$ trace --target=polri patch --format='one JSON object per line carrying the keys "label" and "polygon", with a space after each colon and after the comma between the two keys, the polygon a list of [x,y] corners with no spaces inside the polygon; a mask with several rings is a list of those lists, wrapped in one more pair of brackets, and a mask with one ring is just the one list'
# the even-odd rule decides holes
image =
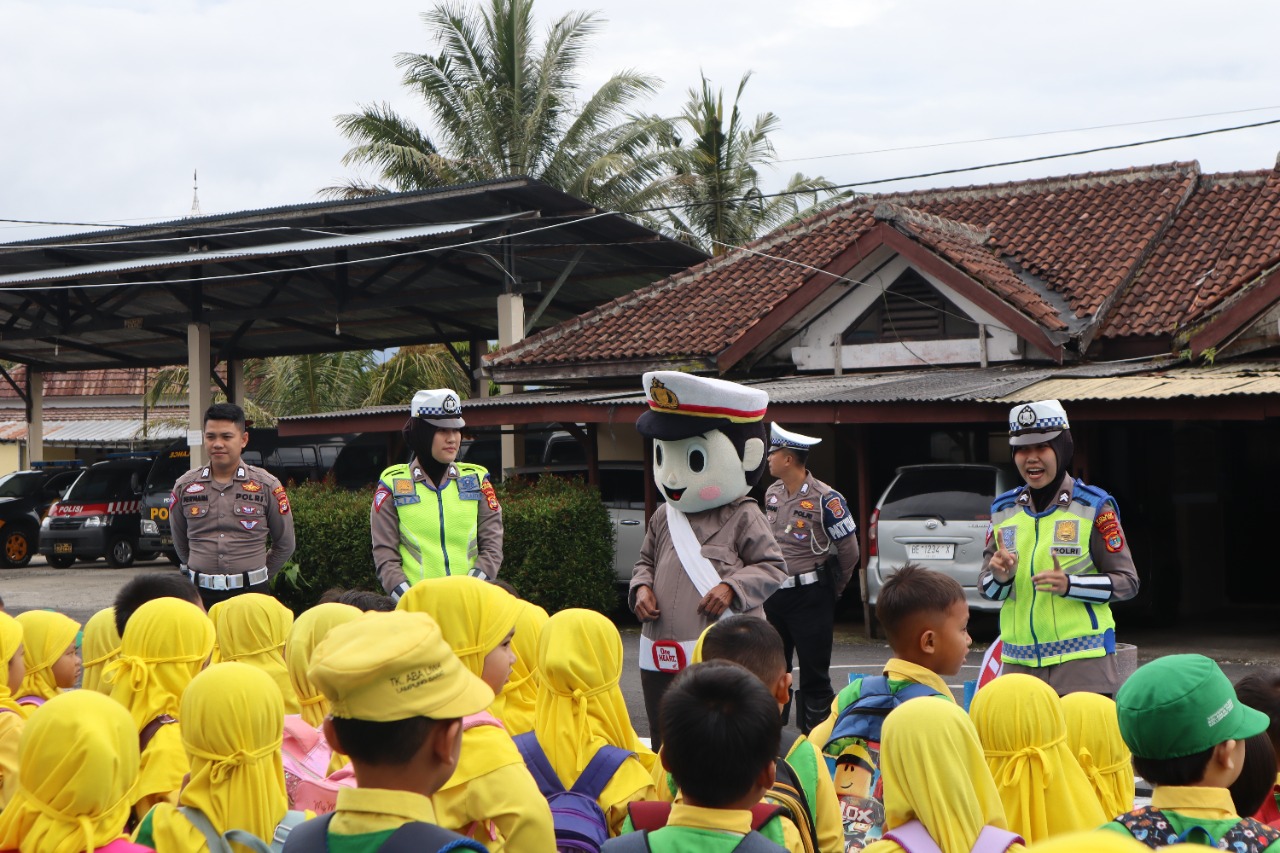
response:
{"label": "polri patch", "polygon": [[496,512],[500,510],[500,505],[496,496],[495,490],[491,482],[487,480],[481,485],[481,491],[484,495],[490,511]]}
{"label": "polri patch", "polygon": [[831,513],[834,518],[839,519],[845,515],[845,509],[842,500],[838,496],[827,499],[825,506]]}
{"label": "polri patch", "polygon": [[1061,543],[1074,543],[1079,541],[1079,523],[1075,520],[1063,520],[1055,522],[1054,541]]}
{"label": "polri patch", "polygon": [[411,495],[415,493],[415,488],[414,483],[411,479],[401,478],[395,478],[393,481],[393,487],[395,495]]}
{"label": "polri patch", "polygon": [[814,502],[810,500],[802,500],[799,505],[801,509],[809,510],[813,510],[815,506]]}
{"label": "polri patch", "polygon": [[251,492],[260,492],[264,486],[260,483],[254,480],[250,480],[243,483],[241,487],[244,491]]}

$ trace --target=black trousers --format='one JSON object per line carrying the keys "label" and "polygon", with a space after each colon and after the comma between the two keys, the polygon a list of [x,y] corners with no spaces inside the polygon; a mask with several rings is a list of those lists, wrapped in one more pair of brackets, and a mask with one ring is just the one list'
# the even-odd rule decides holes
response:
{"label": "black trousers", "polygon": [[646,714],[648,720],[652,749],[657,752],[662,743],[659,719],[659,711],[662,698],[666,691],[674,680],[677,674],[671,674],[641,669],[640,673],[642,690]]}
{"label": "black trousers", "polygon": [[[816,725],[827,717],[834,696],[829,671],[832,653],[834,604],[831,588],[825,582],[777,590],[764,604],[765,615],[782,637],[788,671],[793,667],[793,655],[799,658],[799,687],[796,691],[796,727],[806,734]],[[784,725],[790,720],[789,704],[783,711]]]}

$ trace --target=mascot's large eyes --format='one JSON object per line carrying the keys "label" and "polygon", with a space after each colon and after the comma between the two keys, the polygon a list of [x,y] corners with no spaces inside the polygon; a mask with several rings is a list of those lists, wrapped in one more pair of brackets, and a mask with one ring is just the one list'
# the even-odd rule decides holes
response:
{"label": "mascot's large eyes", "polygon": [[656,466],[661,467],[663,464],[663,451],[661,443],[655,443],[654,448],[654,457]]}
{"label": "mascot's large eyes", "polygon": [[699,446],[691,446],[688,452],[688,466],[690,471],[694,473],[699,473],[703,471],[706,465],[706,455],[704,450]]}

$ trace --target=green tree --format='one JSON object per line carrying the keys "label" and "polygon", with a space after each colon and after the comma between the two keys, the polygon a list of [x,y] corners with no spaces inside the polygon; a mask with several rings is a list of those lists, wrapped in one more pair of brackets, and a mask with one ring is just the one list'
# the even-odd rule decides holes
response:
{"label": "green tree", "polygon": [[662,201],[672,152],[660,143],[671,138],[668,120],[628,112],[658,88],[657,78],[627,70],[613,75],[596,91],[580,98],[578,75],[589,41],[604,22],[593,13],[569,13],[552,23],[540,45],[535,40],[532,0],[490,0],[481,7],[446,1],[422,15],[441,51],[437,54],[399,53],[395,63],[404,71],[403,84],[424,102],[430,121],[429,133],[384,102],[362,105],[357,113],[337,116],[337,127],[354,144],[342,160],[346,166],[370,167],[377,173],[377,184],[356,179],[324,191],[331,195],[354,197],[382,192],[415,190],[514,175],[532,176],[608,210],[633,211]]}
{"label": "green tree", "polygon": [[678,154],[672,192],[676,208],[668,212],[668,227],[705,250],[718,255],[761,236],[785,224],[822,210],[849,194],[837,192],[825,178],[793,174],[781,194],[766,196],[760,185],[760,171],[777,160],[770,136],[781,124],[774,112],[761,113],[750,126],[739,111],[739,101],[751,75],[750,71],[741,78],[730,111],[726,115],[723,90],[715,90],[704,75],[699,88],[689,89],[688,98],[676,126],[689,137]]}

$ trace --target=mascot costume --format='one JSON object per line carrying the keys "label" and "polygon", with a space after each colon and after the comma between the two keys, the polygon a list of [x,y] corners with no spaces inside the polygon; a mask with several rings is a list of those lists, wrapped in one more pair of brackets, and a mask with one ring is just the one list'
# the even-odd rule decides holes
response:
{"label": "mascot costume", "polygon": [[654,441],[654,477],[664,500],[650,520],[629,589],[629,605],[643,624],[639,650],[642,686],[654,749],[662,743],[657,718],[661,697],[675,676],[692,660],[693,649],[701,633],[716,620],[731,613],[764,617],[762,605],[787,577],[784,558],[760,507],[746,495],[764,473],[768,433],[763,420],[769,399],[765,392],[722,380],[669,371],[647,372],[642,379],[650,408],[638,418],[637,430]]}

